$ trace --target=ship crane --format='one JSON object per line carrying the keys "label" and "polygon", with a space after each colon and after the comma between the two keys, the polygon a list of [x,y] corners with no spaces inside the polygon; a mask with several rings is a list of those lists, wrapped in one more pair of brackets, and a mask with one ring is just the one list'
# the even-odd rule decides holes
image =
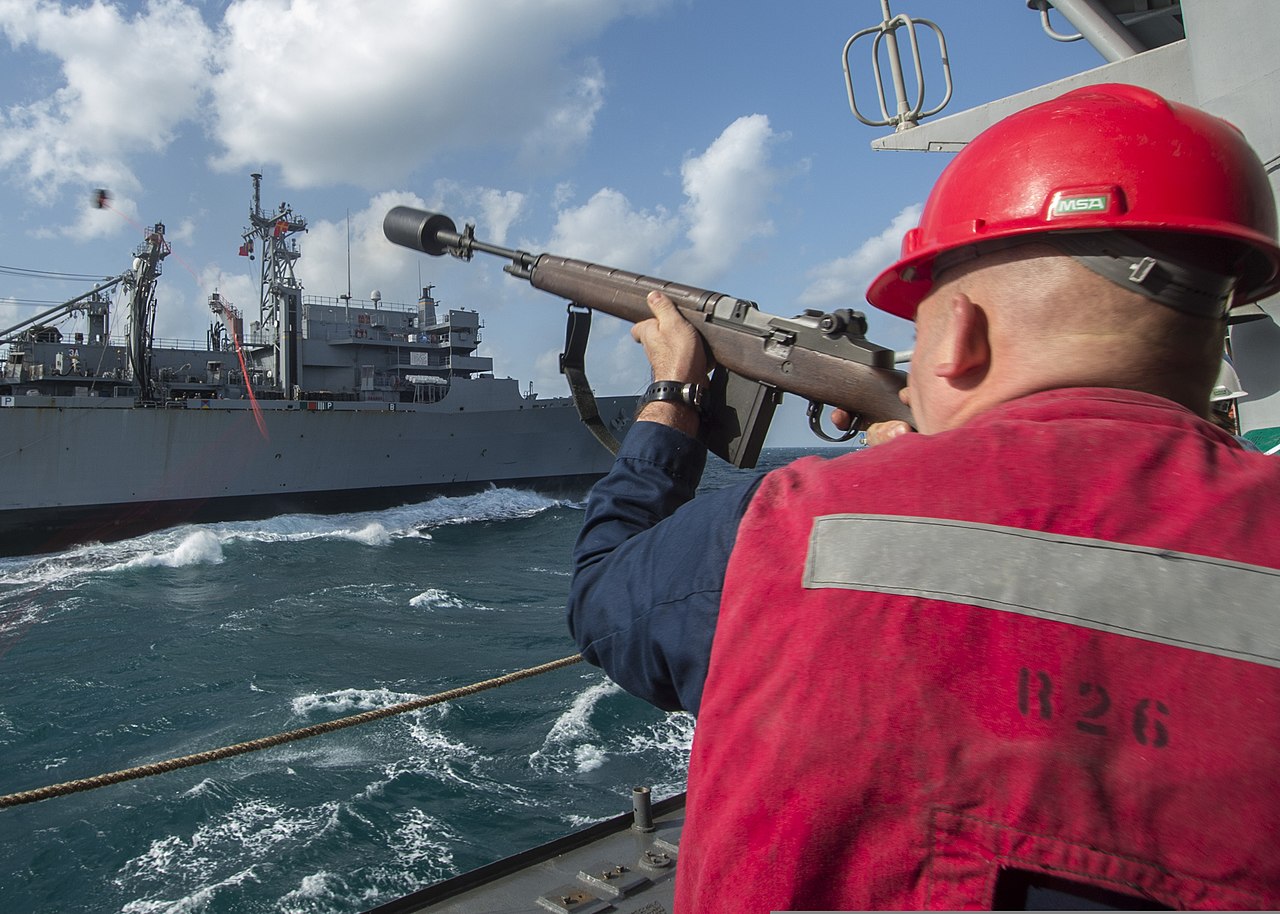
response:
{"label": "ship crane", "polygon": [[217,351],[232,348],[239,349],[243,333],[243,319],[239,310],[217,291],[210,294],[209,304],[210,310],[221,320],[210,328],[208,339],[210,349]]}
{"label": "ship crane", "polygon": [[[50,321],[83,312],[90,316],[90,342],[106,345],[109,338],[110,301],[102,293],[117,287],[128,291],[128,330],[126,342],[127,361],[137,388],[138,402],[149,403],[155,399],[152,363],[156,299],[155,289],[163,260],[171,251],[164,237],[166,227],[158,222],[147,232],[144,242],[135,250],[133,264],[128,271],[96,285],[89,291],[0,331],[0,345],[22,345],[25,340],[36,339]],[[16,357],[11,350],[11,361]]]}
{"label": "ship crane", "polygon": [[[133,274],[122,274],[96,285],[89,291],[0,331],[0,346],[15,343],[24,333],[35,330],[47,323],[62,317],[87,312],[91,315],[106,314],[109,309],[109,301],[101,293],[120,285]],[[104,322],[103,339],[107,335]]]}
{"label": "ship crane", "polygon": [[156,308],[155,287],[161,272],[161,263],[171,250],[165,238],[165,225],[156,223],[135,253],[132,269],[123,276],[123,285],[131,290],[128,312],[129,330],[127,340],[127,356],[137,389],[139,403],[146,403],[155,401],[155,386],[152,374],[152,357]]}

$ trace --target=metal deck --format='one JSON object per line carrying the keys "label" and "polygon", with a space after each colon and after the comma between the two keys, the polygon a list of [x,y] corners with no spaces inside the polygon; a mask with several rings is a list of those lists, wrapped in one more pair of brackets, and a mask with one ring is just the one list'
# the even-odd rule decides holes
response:
{"label": "metal deck", "polygon": [[478,914],[482,912],[553,912],[557,914],[593,914],[597,912],[631,912],[635,914],[667,914],[673,910],[675,870],[684,818],[685,798],[683,794],[652,804],[651,813],[646,816],[647,788],[637,788],[633,812],[601,822],[541,846],[431,886],[378,907],[366,914]]}

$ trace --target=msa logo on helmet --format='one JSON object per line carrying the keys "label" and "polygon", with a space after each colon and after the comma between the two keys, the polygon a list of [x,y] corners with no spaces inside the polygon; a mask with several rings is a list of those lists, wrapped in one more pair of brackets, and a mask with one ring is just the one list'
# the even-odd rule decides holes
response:
{"label": "msa logo on helmet", "polygon": [[1055,196],[1050,205],[1048,214],[1049,218],[1108,212],[1111,208],[1111,195],[1107,193],[1092,193],[1088,194],[1063,194]]}

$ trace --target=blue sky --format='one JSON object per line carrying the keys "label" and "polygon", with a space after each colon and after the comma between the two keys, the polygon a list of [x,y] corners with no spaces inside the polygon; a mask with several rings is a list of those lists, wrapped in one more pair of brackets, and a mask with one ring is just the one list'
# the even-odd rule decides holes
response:
{"label": "blue sky", "polygon": [[[767,311],[790,316],[807,307],[862,307],[871,313],[871,339],[894,348],[910,347],[910,325],[870,311],[862,297],[870,277],[891,260],[948,155],[875,152],[868,145],[883,132],[856,122],[846,100],[840,53],[848,36],[880,20],[880,0],[485,0],[468,4],[430,0],[255,0],[66,3],[0,0],[0,266],[27,270],[111,276],[126,270],[145,223],[165,222],[173,250],[159,288],[158,336],[202,340],[215,289],[252,318],[257,310],[257,275],[237,252],[251,202],[250,172],[262,172],[264,209],[286,200],[309,224],[296,271],[308,294],[337,296],[348,289],[348,233],[352,295],[410,303],[427,283],[445,305],[478,309],[485,321],[483,353],[493,356],[497,371],[552,397],[566,391],[555,360],[563,341],[563,304],[506,276],[492,257],[467,264],[417,255],[384,241],[380,221],[394,204],[436,209],[477,225],[477,236],[510,246],[584,258],[754,299]],[[893,0],[893,12],[935,20],[946,34],[956,88],[948,114],[1103,63],[1088,45],[1051,42],[1023,0]],[[595,323],[587,368],[598,393],[637,393],[648,381],[644,358],[621,322],[601,317]],[[89,284],[0,273],[0,328],[86,290]],[[803,404],[790,397],[767,442],[774,446],[816,443],[804,427]],[[853,52],[861,97],[872,89],[868,41]],[[940,93],[938,62],[926,55],[926,83]],[[97,186],[112,192],[111,210],[90,205]]]}

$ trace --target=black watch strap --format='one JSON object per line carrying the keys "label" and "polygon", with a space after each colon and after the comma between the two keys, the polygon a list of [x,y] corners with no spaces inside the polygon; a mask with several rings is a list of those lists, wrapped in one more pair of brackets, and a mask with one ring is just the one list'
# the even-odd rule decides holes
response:
{"label": "black watch strap", "polygon": [[701,415],[704,409],[704,401],[706,393],[705,385],[674,381],[655,381],[649,385],[641,400],[641,406],[653,402],[668,402],[681,403],[691,407]]}

